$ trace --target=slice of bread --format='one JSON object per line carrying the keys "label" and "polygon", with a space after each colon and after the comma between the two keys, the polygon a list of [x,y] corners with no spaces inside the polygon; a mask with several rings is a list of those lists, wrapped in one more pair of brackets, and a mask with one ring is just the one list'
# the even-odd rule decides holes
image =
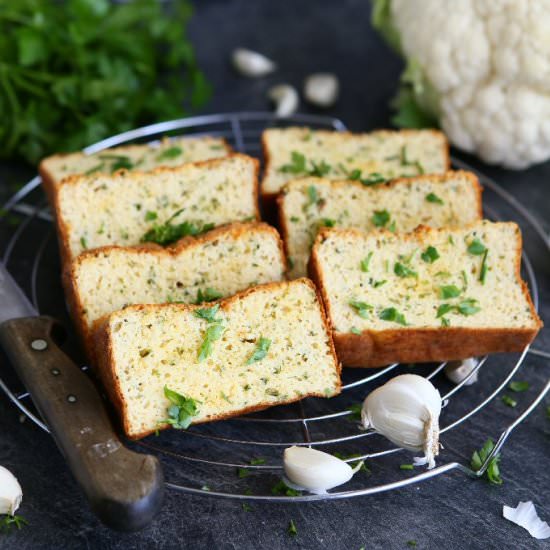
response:
{"label": "slice of bread", "polygon": [[281,129],[274,128],[263,131],[262,142],[266,167],[261,186],[262,198],[266,199],[269,204],[287,181],[304,176],[325,176],[330,179],[340,180],[351,178],[359,178],[376,181],[433,173],[443,173],[450,168],[449,149],[447,140],[443,133],[433,130],[381,130],[364,134],[356,134],[296,127]]}
{"label": "slice of bread", "polygon": [[155,304],[169,302],[196,303],[205,299],[217,299],[231,295],[255,285],[284,280],[285,262],[280,236],[274,228],[263,223],[235,223],[212,230],[200,237],[183,239],[174,247],[166,249],[159,247],[104,247],[83,253],[70,264],[64,273],[64,284],[71,312],[89,357],[93,361],[92,325],[97,319],[132,304]]}
{"label": "slice of bread", "polygon": [[128,437],[136,439],[168,426],[163,420],[169,417],[168,409],[171,404],[164,394],[165,387],[193,400],[199,411],[192,418],[193,424],[222,419],[301,399],[308,396],[332,397],[340,392],[340,370],[322,307],[313,284],[307,278],[291,282],[271,283],[253,288],[220,302],[211,309],[176,304],[132,306],[112,314],[100,324],[96,333],[96,347],[99,358],[99,370],[105,386],[122,419],[123,428]]}
{"label": "slice of bread", "polygon": [[449,229],[433,229],[422,227],[411,233],[397,235],[383,230],[366,234],[356,230],[323,230],[318,236],[312,252],[310,270],[320,289],[332,327],[338,357],[345,366],[374,367],[396,362],[409,363],[454,360],[496,352],[519,352],[534,339],[542,325],[520,274],[521,250],[521,235],[519,227],[513,223],[495,223],[484,220],[465,228]]}
{"label": "slice of bread", "polygon": [[217,226],[231,222],[259,219],[257,199],[257,183],[258,161],[243,154],[233,154],[224,158],[187,164],[174,168],[158,168],[149,172],[130,172],[122,171],[107,175],[73,176],[62,181],[56,191],[55,201],[56,217],[62,258],[65,264],[85,250],[108,245],[134,246],[143,241],[147,234],[157,242],[161,242],[152,233],[164,236],[167,225],[172,229],[176,226],[192,228],[187,233],[195,234],[208,227]]}
{"label": "slice of bread", "polygon": [[367,231],[381,227],[390,228],[394,231],[409,232],[421,224],[433,227],[462,226],[482,219],[481,188],[475,174],[459,171],[442,175],[422,176],[400,179],[374,186],[365,186],[359,182],[345,181],[333,181],[317,178],[307,178],[287,182],[278,198],[279,222],[290,267],[289,275],[293,278],[306,275],[310,250],[318,231],[322,226],[351,227]]}
{"label": "slice of bread", "polygon": [[92,154],[87,154],[80,152],[53,155],[42,160],[39,166],[39,170],[44,188],[49,198],[53,198],[54,190],[63,179],[72,175],[110,173],[122,168],[149,171],[161,166],[178,166],[184,163],[201,161],[225,156],[233,152],[224,138],[204,137],[199,138],[185,138],[163,139],[160,143],[120,146],[111,148]]}

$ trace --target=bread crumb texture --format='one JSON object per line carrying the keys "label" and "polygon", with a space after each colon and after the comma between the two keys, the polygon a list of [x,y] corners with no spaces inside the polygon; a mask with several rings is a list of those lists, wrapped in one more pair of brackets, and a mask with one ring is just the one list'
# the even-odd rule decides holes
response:
{"label": "bread crumb texture", "polygon": [[121,172],[116,174],[81,177],[63,182],[58,190],[58,222],[65,228],[70,256],[75,257],[84,250],[114,244],[126,246],[139,244],[147,231],[156,225],[161,225],[169,221],[175,225],[185,222],[220,225],[234,221],[243,221],[257,218],[256,183],[256,160],[242,155],[233,155],[222,159],[194,164],[186,164],[174,169],[158,169],[152,172]]}
{"label": "bread crumb texture", "polygon": [[381,331],[392,329],[438,328],[443,326],[481,328],[539,328],[540,322],[533,310],[519,278],[518,269],[521,253],[521,235],[517,224],[483,221],[462,229],[422,229],[407,235],[394,235],[386,231],[365,234],[351,230],[329,230],[320,235],[314,249],[317,260],[330,318],[336,333],[358,333],[364,330]]}
{"label": "bread crumb texture", "polygon": [[229,149],[224,140],[219,138],[205,137],[201,138],[184,138],[164,139],[160,143],[114,147],[90,155],[80,152],[54,155],[43,160],[40,168],[48,173],[54,185],[58,184],[62,179],[72,175],[91,173],[110,173],[122,168],[146,171],[162,166],[173,167],[184,163],[201,161],[225,156],[229,153]]}
{"label": "bread crumb texture", "polygon": [[255,285],[284,279],[285,266],[280,247],[280,240],[276,231],[264,224],[235,224],[213,231],[194,242],[186,242],[180,247],[171,250],[109,247],[81,255],[75,262],[72,272],[73,282],[81,307],[80,314],[89,328],[99,318],[132,304],[155,304],[167,302],[196,303],[199,293],[211,288],[222,297],[231,295]]}
{"label": "bread crumb texture", "polygon": [[440,176],[421,176],[373,186],[365,186],[360,183],[347,181],[332,181],[320,178],[305,178],[289,182],[285,187],[280,198],[281,217],[285,233],[285,242],[291,268],[288,274],[292,277],[305,276],[311,248],[319,229],[328,226],[348,228],[352,227],[367,231],[382,227],[395,232],[409,232],[421,224],[433,227],[463,226],[479,220],[481,215],[480,187],[474,175],[464,172],[449,172]]}
{"label": "bread crumb texture", "polygon": [[[347,179],[349,175],[358,170],[363,178],[377,174],[387,179],[445,172],[449,166],[447,140],[441,132],[430,130],[383,130],[362,134],[355,134],[296,127],[282,129],[269,129],[263,132],[263,143],[267,161],[266,171],[262,184],[262,194],[277,194],[286,182],[299,176],[313,175],[311,171],[324,172],[315,174],[338,180]],[[293,152],[304,156],[305,165],[302,171],[285,168],[293,165]]]}
{"label": "bread crumb texture", "polygon": [[[328,397],[340,392],[339,370],[332,351],[331,342],[313,286],[305,279],[286,283],[276,283],[257,288],[223,302],[215,317],[224,327],[219,339],[213,342],[210,355],[200,363],[197,357],[210,323],[195,314],[197,306],[172,305],[131,307],[112,314],[107,323],[112,349],[112,370],[121,395],[126,428],[131,437],[156,430],[159,421],[166,418],[169,404],[162,390],[165,386],[195,400],[200,409],[193,423],[211,420],[247,409],[269,406],[314,394]],[[261,338],[272,340],[267,355],[261,360],[247,364]]]}

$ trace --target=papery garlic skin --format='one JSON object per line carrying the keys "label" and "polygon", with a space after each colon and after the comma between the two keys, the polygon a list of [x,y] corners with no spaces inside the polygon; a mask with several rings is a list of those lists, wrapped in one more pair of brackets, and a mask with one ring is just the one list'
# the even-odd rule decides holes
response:
{"label": "papery garlic skin", "polygon": [[518,506],[514,508],[507,506],[503,506],[503,517],[516,524],[526,529],[530,534],[533,537],[540,540],[550,538],[550,528],[547,522],[542,521],[539,517],[532,501],[525,502],[519,502]]}
{"label": "papery garlic skin", "polygon": [[275,115],[282,118],[290,116],[297,111],[299,104],[299,95],[295,88],[287,84],[280,84],[269,89],[267,97],[275,103]]}
{"label": "papery garlic skin", "polygon": [[314,105],[325,108],[332,106],[337,100],[339,92],[339,82],[337,77],[331,73],[315,73],[307,77],[304,83],[304,95],[305,99]]}
{"label": "papery garlic skin", "polygon": [[255,78],[264,76],[275,71],[277,67],[275,63],[265,56],[257,52],[243,48],[237,48],[232,53],[232,63],[235,69],[241,74],[245,76]]}
{"label": "papery garlic skin", "polygon": [[14,515],[16,510],[18,509],[22,499],[22,490],[20,484],[12,473],[4,467],[0,466],[0,515],[5,514]]}
{"label": "papery garlic skin", "polygon": [[423,377],[412,374],[406,374],[395,377],[369,394],[364,401],[362,409],[362,422],[364,427],[373,429],[400,447],[414,451],[423,451],[429,470],[435,466],[435,457],[439,452],[439,420],[442,404],[439,392],[430,381]]}
{"label": "papery garlic skin", "polygon": [[[461,361],[449,361],[445,367],[445,375],[449,380],[455,384],[459,384],[476,368],[479,361],[475,356]],[[477,370],[464,384],[466,387],[476,383],[478,378]]]}
{"label": "papery garlic skin", "polygon": [[342,460],[330,454],[306,447],[292,446],[284,450],[284,466],[285,476],[295,488],[303,489],[316,494],[324,494],[330,489],[345,483],[351,479],[356,471],[361,467],[362,461],[354,468]]}

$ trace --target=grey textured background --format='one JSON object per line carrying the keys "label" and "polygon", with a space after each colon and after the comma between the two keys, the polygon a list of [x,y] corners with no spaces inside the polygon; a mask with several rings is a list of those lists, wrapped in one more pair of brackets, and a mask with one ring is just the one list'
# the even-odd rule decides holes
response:
{"label": "grey textured background", "polygon": [[[240,503],[168,493],[163,510],[150,527],[137,534],[114,534],[99,524],[90,511],[51,439],[28,421],[20,424],[18,411],[0,394],[0,463],[10,468],[18,477],[26,494],[20,512],[31,524],[20,532],[0,537],[0,548],[40,549],[61,548],[226,548],[327,548],[353,550],[364,548],[408,548],[407,541],[414,540],[420,548],[545,548],[549,543],[535,542],[526,532],[500,518],[503,504],[516,505],[519,500],[533,499],[541,516],[550,522],[550,479],[548,468],[550,453],[550,420],[546,418],[545,407],[540,407],[513,435],[504,450],[501,466],[505,484],[495,488],[482,481],[471,481],[457,473],[396,492],[346,501],[299,505],[253,505],[252,512],[243,511]],[[402,62],[383,44],[370,27],[368,3],[364,0],[311,0],[289,1],[202,0],[198,2],[191,30],[201,64],[215,88],[215,95],[206,112],[268,109],[265,92],[272,83],[289,82],[299,87],[306,74],[320,70],[337,72],[343,89],[338,104],[327,113],[341,118],[352,130],[366,130],[389,125],[388,98],[394,93]],[[524,203],[549,230],[550,162],[522,172],[507,171],[474,163]],[[466,464],[473,449],[481,445],[488,435],[495,437],[518,413],[497,402],[464,425],[460,431],[444,437],[446,451]],[[236,46],[245,46],[262,51],[279,62],[281,70],[265,79],[256,81],[239,78],[228,64],[229,53]],[[549,373],[548,361],[529,357],[519,378],[530,380],[532,390],[519,396],[520,410],[543,384]],[[539,243],[528,243],[538,257],[537,266],[543,306],[542,318],[550,319],[549,258]],[[0,164],[0,183],[2,199],[10,194],[8,182],[21,181],[31,173],[20,165]],[[469,390],[464,399],[475,401],[476,395],[498,378],[498,366],[483,376],[479,386]],[[548,331],[544,329],[535,346],[550,351]],[[291,517],[298,527],[298,536],[291,539],[285,530]],[[303,105],[303,112],[316,112]]]}

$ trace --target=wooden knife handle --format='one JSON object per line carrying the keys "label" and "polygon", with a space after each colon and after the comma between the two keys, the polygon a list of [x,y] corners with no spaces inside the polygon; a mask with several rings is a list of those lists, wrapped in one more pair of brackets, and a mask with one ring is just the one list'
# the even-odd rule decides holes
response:
{"label": "wooden knife handle", "polygon": [[73,474],[84,491],[93,510],[108,527],[126,531],[137,530],[147,525],[159,510],[163,499],[164,483],[160,462],[154,456],[133,452],[123,446],[114,429],[98,391],[89,377],[64,354],[56,344],[52,336],[56,321],[47,317],[30,317],[6,321],[0,325],[0,343],[6,352],[17,373],[31,395],[33,402],[51,431],[57,445],[65,457]]}

